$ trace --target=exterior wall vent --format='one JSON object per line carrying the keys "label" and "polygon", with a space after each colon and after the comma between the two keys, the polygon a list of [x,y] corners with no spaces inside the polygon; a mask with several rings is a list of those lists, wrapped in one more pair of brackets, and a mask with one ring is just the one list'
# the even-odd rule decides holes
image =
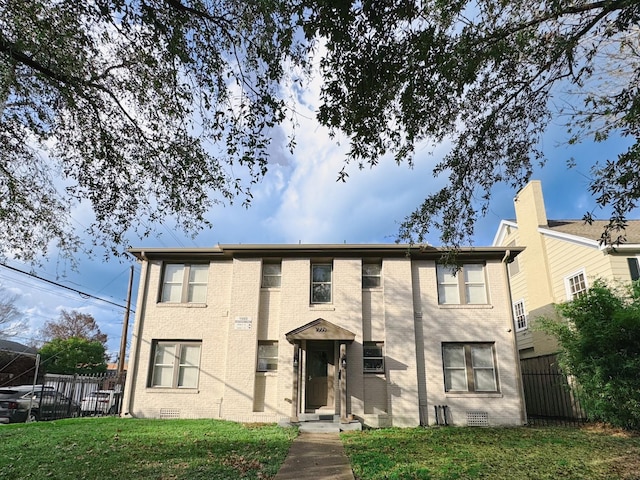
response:
{"label": "exterior wall vent", "polygon": [[160,419],[176,419],[180,418],[180,410],[175,408],[161,408],[160,411]]}
{"label": "exterior wall vent", "polygon": [[471,411],[467,411],[467,426],[489,426],[488,412]]}

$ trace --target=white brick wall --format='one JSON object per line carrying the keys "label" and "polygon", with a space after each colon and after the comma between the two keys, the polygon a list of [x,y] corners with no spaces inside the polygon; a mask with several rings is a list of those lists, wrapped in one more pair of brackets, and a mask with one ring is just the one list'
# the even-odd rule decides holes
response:
{"label": "white brick wall", "polygon": [[[178,416],[182,418],[223,418],[240,421],[274,421],[291,416],[292,404],[293,347],[284,335],[320,317],[354,333],[356,339],[348,347],[348,411],[372,425],[415,426],[427,415],[429,423],[434,423],[433,405],[448,405],[454,424],[465,425],[467,411],[488,411],[490,425],[520,425],[523,419],[511,315],[504,265],[499,261],[487,261],[489,306],[438,306],[435,262],[400,257],[383,259],[383,288],[363,290],[361,284],[361,258],[333,258],[333,303],[326,305],[310,305],[310,269],[315,258],[286,257],[282,258],[282,284],[280,288],[261,289],[261,258],[249,258],[211,261],[207,302],[204,306],[169,305],[157,303],[160,286],[162,263],[154,260],[144,264],[136,316],[124,407],[125,414],[142,417]],[[495,343],[500,394],[449,394],[444,392],[441,347],[443,342],[468,342],[484,341]],[[200,340],[202,344],[199,385],[195,390],[154,389],[148,387],[153,340]],[[362,345],[364,341],[383,341],[386,355],[386,374],[363,374]],[[256,373],[257,340],[278,340],[278,372]],[[250,318],[251,329],[235,328],[238,317]],[[304,384],[299,393],[304,405]]]}

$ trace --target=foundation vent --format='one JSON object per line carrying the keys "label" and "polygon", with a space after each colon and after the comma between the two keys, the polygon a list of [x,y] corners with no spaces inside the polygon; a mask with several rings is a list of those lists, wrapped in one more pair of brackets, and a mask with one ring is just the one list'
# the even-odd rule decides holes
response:
{"label": "foundation vent", "polygon": [[175,408],[161,408],[160,411],[160,419],[179,419],[180,417],[180,410]]}
{"label": "foundation vent", "polygon": [[467,426],[489,426],[488,412],[472,411],[467,411]]}

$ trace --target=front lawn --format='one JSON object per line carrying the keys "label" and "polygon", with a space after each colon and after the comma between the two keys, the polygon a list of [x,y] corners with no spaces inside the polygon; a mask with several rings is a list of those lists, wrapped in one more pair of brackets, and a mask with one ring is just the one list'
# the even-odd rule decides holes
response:
{"label": "front lawn", "polygon": [[640,479],[640,438],[621,431],[594,426],[582,428],[468,428],[386,429],[343,434],[342,438],[356,478],[362,480],[402,479],[451,480],[455,479],[530,480],[558,479],[589,480]]}
{"label": "front lawn", "polygon": [[207,420],[150,420],[103,417],[65,420],[0,426],[0,479],[78,479],[105,480],[156,479],[160,480],[189,479],[260,479],[273,477],[284,460],[292,440],[297,434],[296,429],[285,429],[272,425],[243,425],[230,422]]}

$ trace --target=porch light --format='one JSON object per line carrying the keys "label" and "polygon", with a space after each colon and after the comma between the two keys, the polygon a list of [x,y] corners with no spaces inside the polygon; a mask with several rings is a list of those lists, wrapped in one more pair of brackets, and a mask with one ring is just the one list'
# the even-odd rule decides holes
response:
{"label": "porch light", "polygon": [[347,363],[346,355],[341,358],[341,367],[344,369],[346,369]]}
{"label": "porch light", "polygon": [[297,350],[294,354],[293,363],[293,367],[296,368],[299,366],[299,361],[298,354]]}

